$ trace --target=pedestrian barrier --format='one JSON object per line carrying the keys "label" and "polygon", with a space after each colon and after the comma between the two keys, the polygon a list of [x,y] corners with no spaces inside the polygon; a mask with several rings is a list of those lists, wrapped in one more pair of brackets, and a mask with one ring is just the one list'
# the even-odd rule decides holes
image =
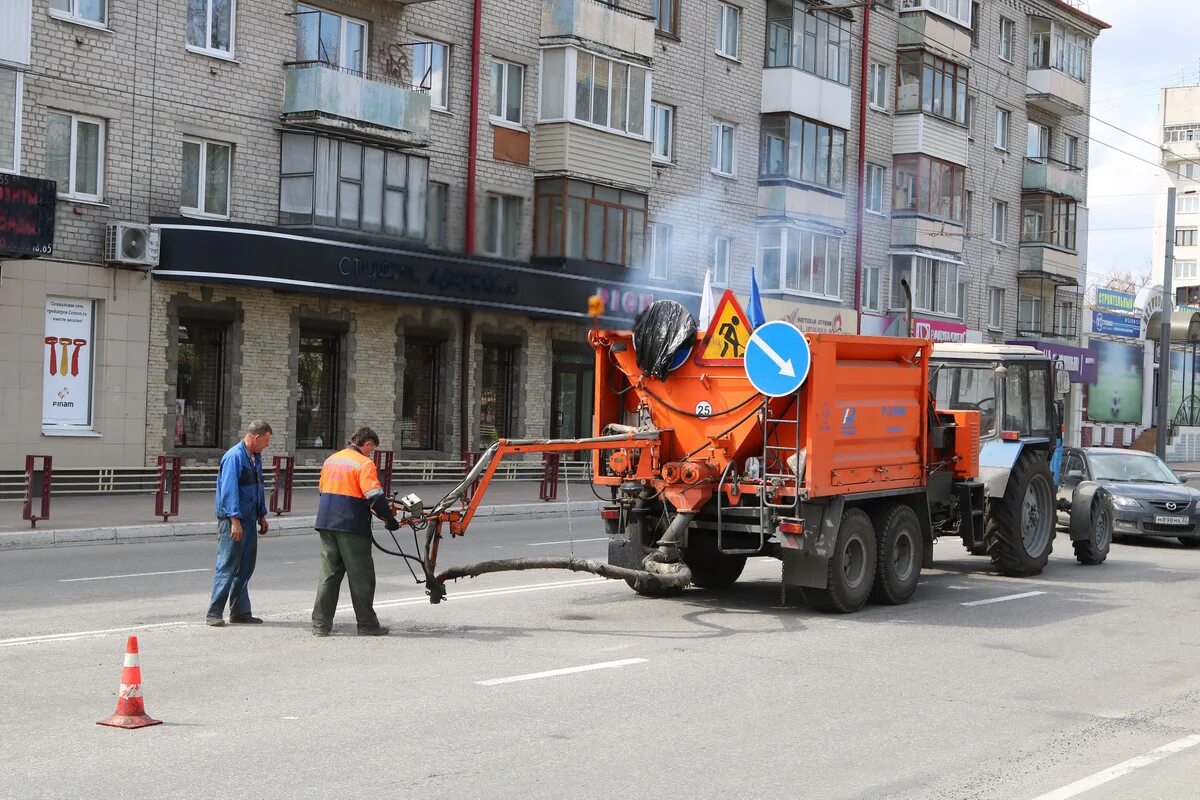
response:
{"label": "pedestrian barrier", "polygon": [[161,721],[150,718],[145,712],[141,686],[142,685],[137,637],[130,635],[128,639],[115,713],[111,717],[96,723],[100,725],[132,729],[161,724]]}
{"label": "pedestrian barrier", "polygon": [[181,456],[158,455],[158,484],[155,496],[155,516],[160,516],[165,523],[170,516],[178,516],[179,508],[182,460]]}
{"label": "pedestrian barrier", "polygon": [[385,496],[391,497],[392,476],[394,461],[394,450],[385,450],[377,448],[373,454],[373,460],[376,466],[380,482]]}
{"label": "pedestrian barrier", "polygon": [[539,498],[543,501],[556,501],[558,488],[560,461],[560,453],[546,451],[543,455],[543,473],[539,489]]}
{"label": "pedestrian barrier", "polygon": [[[26,455],[23,489],[24,495],[22,518],[29,521],[31,528],[36,527],[37,520],[49,518],[50,508],[52,477],[52,457],[47,455]],[[34,514],[34,502],[36,498],[40,502],[39,513]],[[41,459],[41,468],[37,469],[37,459]]]}
{"label": "pedestrian barrier", "polygon": [[294,478],[294,455],[274,455],[273,460],[273,470],[272,485],[269,502],[269,511],[274,513],[278,516],[291,511],[291,503]]}

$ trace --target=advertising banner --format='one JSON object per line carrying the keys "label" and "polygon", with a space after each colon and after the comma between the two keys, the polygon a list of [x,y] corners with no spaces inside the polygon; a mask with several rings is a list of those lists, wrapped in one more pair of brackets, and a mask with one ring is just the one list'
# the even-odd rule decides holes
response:
{"label": "advertising banner", "polygon": [[1093,339],[1091,346],[1096,354],[1098,368],[1095,383],[1091,385],[1088,394],[1087,416],[1091,422],[1113,422],[1139,424],[1142,418],[1143,368],[1143,347]]}
{"label": "advertising banner", "polygon": [[1062,365],[1069,372],[1071,383],[1092,384],[1097,379],[1097,362],[1095,350],[1050,341],[1030,340],[1009,340],[1006,344],[1029,346],[1035,347],[1049,358],[1057,362],[1061,361]]}
{"label": "advertising banner", "polygon": [[[971,341],[968,328],[965,324],[954,322],[913,316],[913,337],[930,339],[936,342],[955,342],[959,343]],[[869,335],[906,336],[904,316],[886,316],[864,315],[862,321],[862,334]]]}
{"label": "advertising banner", "polygon": [[1092,332],[1101,335],[1140,338],[1141,334],[1141,321],[1138,317],[1096,310],[1092,314]]}
{"label": "advertising banner", "polygon": [[1119,291],[1100,287],[1097,291],[1096,308],[1105,309],[1132,314],[1135,310],[1135,297],[1133,293]]}
{"label": "advertising banner", "polygon": [[74,298],[47,297],[45,308],[45,324],[41,360],[43,376],[43,401],[42,422],[44,426],[71,427],[91,427],[92,369],[94,358],[94,301]]}

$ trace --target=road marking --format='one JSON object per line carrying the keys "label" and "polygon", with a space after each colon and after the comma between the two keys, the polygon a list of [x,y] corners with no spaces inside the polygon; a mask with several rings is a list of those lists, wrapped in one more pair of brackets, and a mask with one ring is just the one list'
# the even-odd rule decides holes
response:
{"label": "road marking", "polygon": [[114,575],[91,577],[68,579],[59,579],[59,582],[80,582],[106,580],[114,579],[138,577],[179,574],[212,571],[207,568],[181,570]]}
{"label": "road marking", "polygon": [[987,599],[961,603],[962,606],[977,606],[1008,601],[1011,600],[1021,599],[1047,594],[1041,590],[1022,593]]}
{"label": "road marking", "polygon": [[186,625],[187,622],[179,621],[108,629],[7,639],[0,640],[0,647],[6,647],[30,644],[58,642],[100,637],[111,634],[142,630],[158,629]]}
{"label": "road marking", "polygon": [[491,686],[538,679],[582,672],[622,667],[640,663],[646,663],[648,659],[640,658],[631,658],[582,666],[559,669],[495,679],[476,681],[477,685]]}
{"label": "road marking", "polygon": [[1193,734],[1123,762],[1051,792],[1039,796],[1033,800],[1066,800],[1138,769],[1145,767],[1170,756],[1200,744],[1200,734]]}
{"label": "road marking", "polygon": [[578,543],[608,541],[609,537],[599,537],[597,538],[589,538],[572,540],[556,541],[532,543],[526,543],[529,546],[567,545]]}

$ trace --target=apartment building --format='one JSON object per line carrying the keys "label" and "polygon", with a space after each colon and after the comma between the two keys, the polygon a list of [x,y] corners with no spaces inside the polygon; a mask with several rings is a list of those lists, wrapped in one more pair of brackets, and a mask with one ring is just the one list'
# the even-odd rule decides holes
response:
{"label": "apartment building", "polygon": [[[1200,307],[1200,243],[1197,232],[1200,228],[1200,85],[1163,88],[1159,109],[1159,120],[1162,138],[1162,198],[1166,197],[1166,190],[1173,187],[1176,191],[1173,284],[1177,305]],[[1157,208],[1153,254],[1152,271],[1160,276],[1165,260],[1166,207],[1164,199]]]}
{"label": "apartment building", "polygon": [[[19,0],[1,39],[0,91],[10,91],[13,162],[0,167],[31,180],[55,179],[53,254],[2,263],[0,359],[20,377],[16,387],[0,386],[5,468],[29,452],[52,452],[74,466],[142,466],[164,452],[210,462],[252,417],[273,422],[276,450],[315,463],[356,424],[371,424],[404,456],[457,457],[500,436],[578,436],[590,433],[593,358],[585,341],[587,296],[606,297],[609,325],[627,325],[649,301],[672,297],[696,311],[704,271],[744,296],[755,265],[768,316],[791,318],[807,330],[902,334],[905,277],[920,333],[942,339],[1004,341],[1017,335],[1072,340],[1082,269],[1090,43],[1105,25],[1061,0],[912,0],[868,6],[784,0],[525,0],[515,3],[439,0]],[[68,366],[88,407],[71,415],[37,399],[55,397]],[[75,347],[89,324],[94,346]]]}

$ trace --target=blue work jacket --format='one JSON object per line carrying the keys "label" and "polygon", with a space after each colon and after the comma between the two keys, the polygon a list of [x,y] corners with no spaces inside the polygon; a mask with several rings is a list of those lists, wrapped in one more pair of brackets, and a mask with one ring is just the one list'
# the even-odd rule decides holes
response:
{"label": "blue work jacket", "polygon": [[237,517],[244,523],[252,524],[267,514],[263,482],[261,454],[251,455],[242,441],[223,453],[217,480],[215,508],[217,519]]}

